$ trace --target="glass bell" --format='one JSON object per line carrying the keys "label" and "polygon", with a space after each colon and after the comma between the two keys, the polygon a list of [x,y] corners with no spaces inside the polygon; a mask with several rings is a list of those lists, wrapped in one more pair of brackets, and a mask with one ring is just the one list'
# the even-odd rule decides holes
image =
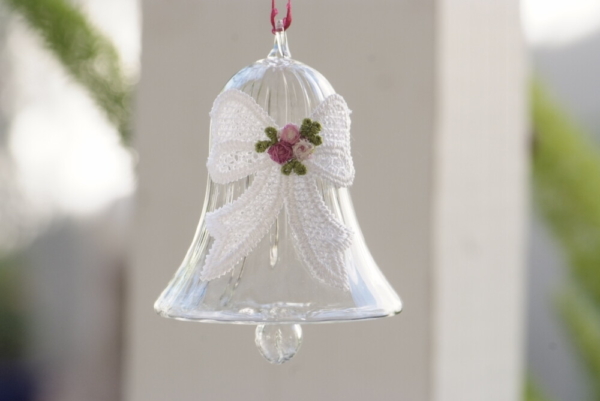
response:
{"label": "glass bell", "polygon": [[[201,273],[208,251],[214,241],[207,231],[206,214],[230,203],[246,191],[252,181],[252,176],[227,184],[215,184],[209,175],[204,204],[198,227],[192,243],[180,267],[171,281],[155,303],[155,309],[161,316],[188,321],[257,324],[256,344],[263,356],[272,363],[279,364],[292,358],[301,344],[302,334],[299,324],[350,321],[391,316],[400,313],[402,305],[400,299],[380,271],[366,245],[356,218],[348,188],[339,188],[324,180],[318,180],[319,192],[328,208],[352,233],[352,244],[344,253],[345,268],[348,280],[348,289],[342,289],[326,284],[312,276],[297,253],[288,220],[283,209],[267,234],[253,251],[225,275],[210,281],[202,280]],[[252,97],[280,127],[290,122],[300,122],[314,111],[315,107],[335,92],[330,83],[319,72],[291,58],[285,31],[275,31],[275,44],[268,56],[241,70],[230,79],[223,91],[234,88]]]}

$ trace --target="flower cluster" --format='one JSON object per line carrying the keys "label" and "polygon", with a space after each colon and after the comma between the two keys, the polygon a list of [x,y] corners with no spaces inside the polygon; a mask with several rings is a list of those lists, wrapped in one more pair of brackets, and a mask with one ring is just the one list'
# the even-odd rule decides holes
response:
{"label": "flower cluster", "polygon": [[305,175],[307,170],[302,161],[307,160],[315,150],[315,147],[322,144],[322,137],[318,135],[322,128],[320,123],[307,118],[303,120],[302,124],[299,128],[296,124],[288,124],[278,131],[273,127],[266,127],[265,132],[269,140],[256,142],[255,150],[260,153],[267,152],[271,159],[282,166],[281,170],[284,175],[290,175],[293,171],[298,175]]}

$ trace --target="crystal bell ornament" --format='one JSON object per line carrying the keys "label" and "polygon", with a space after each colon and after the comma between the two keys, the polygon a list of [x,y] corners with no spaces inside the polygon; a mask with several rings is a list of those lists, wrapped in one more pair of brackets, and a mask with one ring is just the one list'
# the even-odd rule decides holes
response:
{"label": "crystal bell ornament", "polygon": [[380,271],[366,245],[356,218],[348,188],[355,177],[350,148],[350,111],[344,100],[319,72],[291,58],[284,27],[280,21],[274,30],[275,44],[268,56],[241,70],[231,78],[215,101],[211,112],[210,147],[207,166],[209,174],[205,200],[197,231],[181,266],[155,304],[155,309],[161,316],[183,320],[257,325],[255,343],[262,355],[271,363],[280,364],[292,358],[302,343],[301,324],[350,321],[391,316],[401,312],[401,301]]}

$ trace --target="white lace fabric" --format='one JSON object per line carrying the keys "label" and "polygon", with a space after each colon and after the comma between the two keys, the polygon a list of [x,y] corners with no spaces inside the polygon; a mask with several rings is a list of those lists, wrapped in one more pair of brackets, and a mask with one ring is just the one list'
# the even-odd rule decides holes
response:
{"label": "white lace fabric", "polygon": [[267,139],[264,130],[268,127],[280,128],[266,112],[248,95],[236,89],[230,89],[220,94],[215,101],[211,113],[211,133],[212,143],[207,164],[210,177],[217,184],[227,184],[254,175],[253,183],[238,199],[206,215],[207,230],[215,240],[207,256],[200,276],[205,280],[212,280],[230,271],[249,254],[269,231],[284,206],[292,232],[296,251],[314,278],[324,283],[347,290],[348,284],[344,261],[344,252],[351,244],[351,233],[327,207],[318,189],[316,179],[320,178],[340,187],[350,187],[354,178],[354,169],[350,147],[350,110],[342,97],[334,93],[322,102],[308,118],[320,123],[323,142],[304,163],[307,169],[306,175],[283,175],[281,165],[273,161],[267,153],[258,153],[255,149],[256,142]]}

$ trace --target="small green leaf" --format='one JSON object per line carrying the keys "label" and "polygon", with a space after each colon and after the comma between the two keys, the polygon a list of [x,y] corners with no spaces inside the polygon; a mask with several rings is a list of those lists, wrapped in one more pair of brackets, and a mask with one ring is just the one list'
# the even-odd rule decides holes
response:
{"label": "small green leaf", "polygon": [[320,123],[316,121],[313,122],[312,120],[307,118],[308,119],[304,119],[302,125],[300,129],[300,134],[305,138],[314,143],[311,139],[314,137],[323,129]]}
{"label": "small green leaf", "polygon": [[270,141],[260,141],[255,144],[255,148],[256,152],[260,153],[264,153],[272,144],[272,142]]}
{"label": "small green leaf", "polygon": [[301,126],[300,131],[301,136],[306,137],[312,136],[312,120],[307,118],[305,119],[304,119]]}
{"label": "small green leaf", "polygon": [[281,170],[284,175],[289,176],[292,172],[294,169],[295,160],[290,161],[282,166]]}
{"label": "small green leaf", "polygon": [[295,173],[300,176],[305,175],[307,172],[307,168],[301,162],[297,161],[295,161],[295,163],[293,167]]}
{"label": "small green leaf", "polygon": [[320,123],[315,121],[312,126],[314,127],[312,128],[316,131],[315,134],[318,134],[322,129],[322,127]]}
{"label": "small green leaf", "polygon": [[312,144],[316,146],[320,146],[323,142],[322,137],[318,135],[317,135],[307,138]]}
{"label": "small green leaf", "polygon": [[265,130],[266,135],[267,135],[272,142],[277,142],[277,129],[273,127],[267,127]]}

